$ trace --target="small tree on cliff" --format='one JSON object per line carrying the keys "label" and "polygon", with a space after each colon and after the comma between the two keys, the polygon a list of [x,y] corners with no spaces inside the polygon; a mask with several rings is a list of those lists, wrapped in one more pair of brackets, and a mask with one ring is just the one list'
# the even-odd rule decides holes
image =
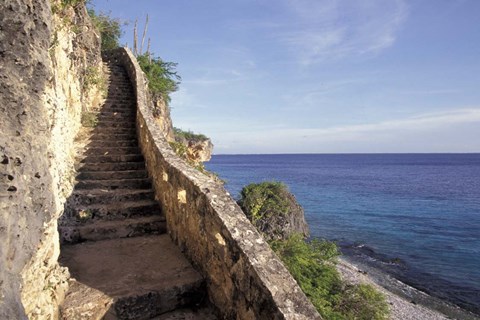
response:
{"label": "small tree on cliff", "polygon": [[309,232],[307,223],[306,223],[303,210],[285,184],[273,181],[272,182],[254,183],[244,187],[241,192],[241,198],[238,202],[247,217],[252,223],[264,236],[267,240],[280,239],[285,239],[295,233],[300,233],[307,237]]}
{"label": "small tree on cliff", "polygon": [[137,60],[148,80],[148,84],[150,91],[155,98],[161,98],[167,105],[170,101],[170,94],[178,90],[178,86],[180,82],[181,78],[176,71],[177,63],[164,61],[159,57],[152,58],[149,54],[145,54],[137,56]]}
{"label": "small tree on cliff", "polygon": [[121,23],[119,19],[113,18],[106,14],[102,13],[96,13],[94,9],[88,8],[88,13],[91,18],[92,22],[97,30],[100,34],[101,38],[101,50],[111,50],[119,47],[119,40],[122,34]]}

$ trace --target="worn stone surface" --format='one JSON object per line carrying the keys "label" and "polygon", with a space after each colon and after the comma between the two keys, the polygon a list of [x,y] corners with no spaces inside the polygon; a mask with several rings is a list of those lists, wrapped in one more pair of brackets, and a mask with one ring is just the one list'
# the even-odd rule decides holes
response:
{"label": "worn stone surface", "polygon": [[[71,275],[81,284],[104,294],[112,299],[112,306],[118,319],[147,319],[174,309],[179,306],[189,305],[201,301],[204,294],[203,285],[203,278],[191,266],[176,246],[172,242],[167,234],[155,236],[149,236],[88,242],[62,247],[61,263],[69,268]],[[98,305],[96,294],[92,295],[77,294],[75,303],[68,298],[62,309],[63,319],[81,319],[75,311],[82,304],[89,304],[92,311],[102,309],[103,301]],[[83,306],[79,311],[86,312]]]}
{"label": "worn stone surface", "polygon": [[[0,143],[0,240],[2,244],[0,248],[0,319],[55,319],[58,312],[58,306],[67,288],[68,271],[58,265],[59,244],[56,221],[63,208],[63,203],[71,190],[73,178],[73,139],[79,127],[82,104],[94,100],[95,88],[88,98],[82,90],[81,75],[86,67],[85,61],[94,63],[96,52],[85,53],[90,59],[80,60],[71,55],[75,49],[79,55],[84,53],[78,46],[88,47],[90,51],[95,50],[95,43],[83,43],[73,31],[73,24],[59,17],[63,12],[52,15],[50,5],[57,1],[37,0],[5,0],[0,3],[0,108],[2,113]],[[68,16],[77,20],[77,12],[70,12]]]}
{"label": "worn stone surface", "polygon": [[320,319],[319,315],[288,272],[259,233],[246,218],[239,207],[219,183],[192,168],[174,154],[155,122],[146,93],[145,80],[141,71],[132,54],[126,49],[120,49],[112,54],[125,65],[135,86],[138,107],[137,116],[137,134],[155,190],[157,199],[161,201],[162,211],[166,214],[168,230],[171,236],[207,280],[207,286],[210,300],[218,309],[224,319]]}
{"label": "worn stone surface", "polygon": [[[128,76],[123,68],[113,64],[106,63],[104,67],[107,75],[108,93],[104,104],[92,115],[92,129],[82,128],[76,142],[77,161],[84,165],[78,167],[78,172],[75,177],[75,189],[67,200],[64,212],[59,222],[61,243],[72,243],[138,236],[148,234],[160,234],[166,231],[165,217],[161,213],[158,203],[154,199],[154,194],[136,138],[135,125],[135,101],[131,98],[134,94]],[[117,117],[117,111],[122,111],[122,117]],[[109,133],[108,137],[104,135],[106,129]],[[123,129],[129,129],[128,133]]]}
{"label": "worn stone surface", "polygon": [[[85,134],[84,129],[77,141],[78,158],[87,166],[80,166],[74,191],[68,200],[59,226],[62,243],[61,264],[69,269],[77,284],[71,287],[61,308],[63,319],[110,319],[139,320],[148,319],[179,308],[198,307],[208,300],[203,279],[193,268],[167,235],[158,235],[166,233],[166,221],[154,197],[151,182],[145,169],[144,160],[135,137],[135,100],[131,99],[133,91],[125,70],[112,60],[105,65],[109,75],[109,86],[107,99],[97,112],[94,128]],[[118,110],[123,110],[123,116],[117,119],[115,115]],[[110,130],[108,138],[102,134],[106,129]],[[136,162],[131,162],[130,156],[136,156]],[[127,135],[123,128],[132,128]]]}
{"label": "worn stone surface", "polygon": [[67,320],[75,319],[76,320],[101,320],[110,309],[114,299],[103,292],[99,290],[77,281],[74,279],[69,280],[69,291],[66,296],[62,306],[60,318]]}
{"label": "worn stone surface", "polygon": [[150,320],[214,320],[218,318],[213,314],[211,310],[207,308],[203,308],[198,310],[189,310],[191,309],[178,310],[164,314],[158,317],[153,318]]}

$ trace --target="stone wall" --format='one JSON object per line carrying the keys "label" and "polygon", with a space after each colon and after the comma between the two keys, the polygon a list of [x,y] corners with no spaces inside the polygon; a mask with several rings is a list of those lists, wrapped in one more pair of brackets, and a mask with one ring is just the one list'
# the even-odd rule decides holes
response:
{"label": "stone wall", "polygon": [[147,167],[152,179],[157,197],[167,218],[168,230],[171,236],[195,266],[207,279],[209,298],[225,319],[320,319],[319,315],[286,269],[261,236],[246,218],[239,207],[221,185],[188,165],[176,156],[164,138],[153,117],[143,75],[131,52],[127,49],[121,49],[113,53],[126,67],[136,90],[138,106],[137,117],[137,132],[142,151],[146,159]]}
{"label": "stone wall", "polygon": [[3,0],[0,5],[0,107],[2,115],[0,122],[0,245],[0,319],[55,319],[65,290],[68,273],[58,265],[59,244],[56,219],[61,215],[65,199],[71,191],[74,178],[73,163],[74,159],[73,140],[79,128],[82,108],[95,100],[99,102],[98,91],[93,88],[85,89],[82,78],[88,66],[100,67],[99,40],[93,33],[84,7],[64,8],[52,15],[51,6],[60,4],[55,0]]}

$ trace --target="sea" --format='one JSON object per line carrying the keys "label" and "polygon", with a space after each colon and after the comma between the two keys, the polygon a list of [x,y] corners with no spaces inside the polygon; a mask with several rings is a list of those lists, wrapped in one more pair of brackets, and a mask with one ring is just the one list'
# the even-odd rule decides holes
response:
{"label": "sea", "polygon": [[234,198],[238,200],[240,191],[247,184],[268,181],[280,181],[285,183],[303,207],[312,237],[336,241],[344,255],[355,261],[366,263],[391,275],[397,279],[434,297],[447,301],[480,315],[480,154],[276,154],[272,155],[214,155],[206,165],[207,169],[216,173],[226,182],[225,187]]}

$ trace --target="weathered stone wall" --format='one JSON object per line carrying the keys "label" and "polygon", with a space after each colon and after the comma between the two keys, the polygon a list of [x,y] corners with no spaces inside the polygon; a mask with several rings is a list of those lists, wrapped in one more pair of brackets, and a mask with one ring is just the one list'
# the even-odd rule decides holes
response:
{"label": "weathered stone wall", "polygon": [[67,287],[66,280],[68,273],[58,265],[59,244],[56,222],[62,211],[65,198],[71,192],[73,179],[73,140],[79,128],[82,106],[99,99],[95,89],[85,90],[82,80],[87,63],[92,66],[99,66],[99,42],[96,37],[87,35],[91,30],[84,7],[68,8],[52,16],[51,6],[60,1],[38,0],[3,0],[0,4],[0,108],[2,112],[0,125],[0,319],[55,319],[59,304]]}
{"label": "weathered stone wall", "polygon": [[245,217],[238,206],[220,184],[189,166],[174,154],[155,123],[148,99],[143,75],[131,52],[126,48],[113,53],[126,66],[136,90],[138,106],[137,117],[137,132],[140,144],[146,160],[148,170],[152,178],[157,197],[167,218],[168,230],[171,236],[207,280],[209,297],[225,319],[321,319],[318,314],[286,269],[269,247],[262,237]]}

